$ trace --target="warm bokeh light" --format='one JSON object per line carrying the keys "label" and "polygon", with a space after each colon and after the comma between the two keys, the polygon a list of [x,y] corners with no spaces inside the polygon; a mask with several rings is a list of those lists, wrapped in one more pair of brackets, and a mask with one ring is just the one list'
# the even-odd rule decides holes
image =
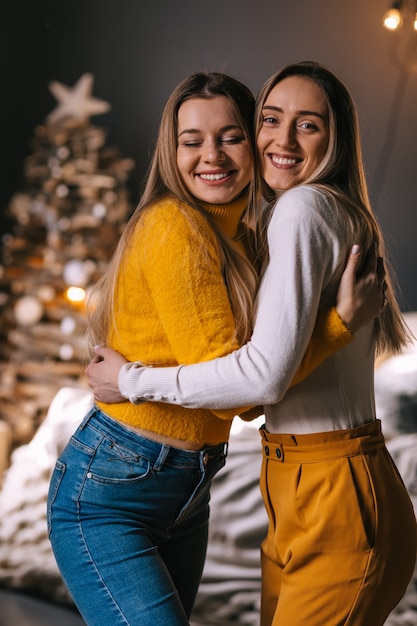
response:
{"label": "warm bokeh light", "polygon": [[73,303],[80,303],[84,301],[85,299],[86,293],[84,289],[79,287],[72,286],[67,289],[66,293],[68,300],[72,302]]}
{"label": "warm bokeh light", "polygon": [[401,14],[399,10],[395,8],[392,8],[385,14],[383,23],[386,28],[390,30],[395,30],[402,25],[402,18]]}

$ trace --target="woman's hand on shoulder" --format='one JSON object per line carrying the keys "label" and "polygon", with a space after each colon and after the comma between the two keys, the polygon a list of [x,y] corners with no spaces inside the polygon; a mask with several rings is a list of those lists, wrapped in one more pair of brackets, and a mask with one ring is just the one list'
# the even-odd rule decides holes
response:
{"label": "woman's hand on shoulder", "polygon": [[336,310],[343,321],[352,333],[376,319],[384,305],[385,295],[385,271],[382,257],[370,258],[364,270],[358,278],[357,274],[361,260],[361,250],[359,245],[353,245],[346,266],[341,278],[337,295]]}
{"label": "woman's hand on shoulder", "polygon": [[93,391],[95,400],[107,403],[115,403],[124,402],[127,400],[120,392],[118,384],[118,376],[121,368],[127,361],[120,353],[104,346],[95,346],[94,351],[95,355],[86,370],[89,385]]}

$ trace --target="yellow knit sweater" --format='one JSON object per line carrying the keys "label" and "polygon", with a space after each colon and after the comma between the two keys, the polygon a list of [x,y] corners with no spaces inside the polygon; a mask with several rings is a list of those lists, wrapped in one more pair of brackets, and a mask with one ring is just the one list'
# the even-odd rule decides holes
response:
{"label": "yellow knit sweater", "polygon": [[[222,275],[216,238],[207,220],[194,209],[174,199],[166,198],[145,211],[138,224],[131,244],[125,255],[120,271],[115,296],[115,327],[109,333],[107,345],[122,353],[128,361],[139,360],[149,365],[164,366],[195,363],[227,354],[239,347],[234,337],[234,321],[226,288]],[[159,434],[204,445],[210,445],[227,441],[233,416],[238,410],[215,413],[206,409],[189,409],[157,403],[132,404],[127,401],[115,404],[98,403],[99,407],[114,419]],[[329,355],[350,341],[350,334],[332,309],[320,323],[298,374],[297,381],[306,376]],[[217,206],[205,205],[205,209],[228,236],[234,236],[246,202],[244,197],[229,205]]]}

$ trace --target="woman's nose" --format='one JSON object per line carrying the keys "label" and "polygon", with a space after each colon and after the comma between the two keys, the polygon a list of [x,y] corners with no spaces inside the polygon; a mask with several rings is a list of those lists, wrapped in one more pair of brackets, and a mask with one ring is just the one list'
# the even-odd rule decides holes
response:
{"label": "woman's nose", "polygon": [[203,150],[203,160],[207,162],[215,162],[224,157],[224,153],[220,145],[217,142],[211,141],[204,144]]}
{"label": "woman's nose", "polygon": [[293,148],[296,145],[295,132],[291,125],[281,125],[277,131],[275,140],[277,145],[281,147],[289,147]]}

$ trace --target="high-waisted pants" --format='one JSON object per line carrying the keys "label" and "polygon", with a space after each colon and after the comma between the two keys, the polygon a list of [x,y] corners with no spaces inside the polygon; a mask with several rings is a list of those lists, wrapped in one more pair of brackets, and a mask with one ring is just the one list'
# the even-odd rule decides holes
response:
{"label": "high-waisted pants", "polygon": [[222,444],[199,451],[187,451],[161,444],[139,435],[96,409],[92,409],[71,438],[57,462],[51,479],[48,501],[48,522],[52,547],[63,578],[87,626],[188,626],[204,563],[206,551],[209,510],[209,491],[212,478],[225,463],[226,445]]}
{"label": "high-waisted pants", "polygon": [[416,558],[417,535],[416,522],[412,504],[402,480],[385,446],[378,419],[354,429],[305,435],[274,435],[261,428],[263,456],[261,488],[269,519],[269,528],[262,546],[262,579],[261,626],[381,626],[403,595],[412,576]]}

